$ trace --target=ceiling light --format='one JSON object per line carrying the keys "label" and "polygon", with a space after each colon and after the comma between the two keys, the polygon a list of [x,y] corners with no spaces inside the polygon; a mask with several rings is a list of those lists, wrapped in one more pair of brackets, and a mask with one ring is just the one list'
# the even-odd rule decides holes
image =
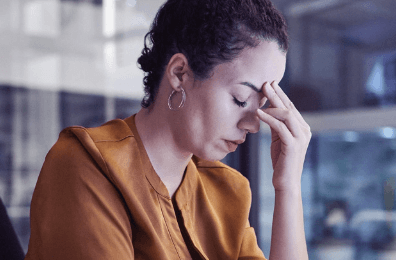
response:
{"label": "ceiling light", "polygon": [[380,136],[387,139],[392,139],[396,138],[396,132],[394,128],[390,127],[385,127],[380,129]]}

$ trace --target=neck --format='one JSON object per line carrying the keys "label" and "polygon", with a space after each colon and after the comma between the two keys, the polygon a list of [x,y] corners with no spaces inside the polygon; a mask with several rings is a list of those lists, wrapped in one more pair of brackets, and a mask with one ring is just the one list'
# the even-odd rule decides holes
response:
{"label": "neck", "polygon": [[192,154],[183,150],[175,141],[167,118],[166,111],[154,108],[152,109],[141,109],[137,114],[135,118],[135,124],[151,163],[154,169],[165,185],[168,189],[170,196],[172,196],[181,183],[185,170],[189,161],[191,160]]}

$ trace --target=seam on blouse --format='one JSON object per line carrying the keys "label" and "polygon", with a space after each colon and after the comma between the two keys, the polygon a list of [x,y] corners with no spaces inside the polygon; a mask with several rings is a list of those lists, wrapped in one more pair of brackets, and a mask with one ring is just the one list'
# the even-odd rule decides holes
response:
{"label": "seam on blouse", "polygon": [[145,177],[146,179],[150,185],[154,190],[157,194],[158,195],[168,200],[171,200],[171,198],[167,196],[165,196],[158,192],[152,184],[148,178],[146,174]]}
{"label": "seam on blouse", "polygon": [[[99,153],[101,159],[105,166],[106,174],[111,180],[113,183],[117,183],[115,181],[109,172],[107,163],[104,159],[102,154],[100,150],[96,147],[96,148]],[[89,134],[89,132],[84,128],[82,128],[94,143],[95,143],[92,138]]]}
{"label": "seam on blouse", "polygon": [[94,143],[110,142],[119,142],[131,137],[135,137],[133,135],[129,135],[122,138],[123,139],[115,140],[102,140],[94,141]]}
{"label": "seam on blouse", "polygon": [[160,206],[161,212],[163,216],[164,221],[166,225],[167,230],[170,238],[171,238],[172,244],[173,244],[177,254],[179,258],[180,259],[181,259],[180,255],[175,244],[173,240],[173,238],[171,234],[169,229],[168,224],[165,218],[163,208],[162,210],[161,200],[160,202],[158,195],[160,194],[157,194],[157,198]]}
{"label": "seam on blouse", "polygon": [[[128,206],[127,208],[127,204],[124,197],[116,184],[117,183],[113,177],[112,174],[110,174],[106,160],[104,160],[103,156],[99,148],[97,147],[95,147],[97,150],[103,163],[104,163],[106,173],[106,177],[110,178],[112,182],[112,186],[116,189],[120,196],[124,205],[127,209],[126,212],[129,218],[132,219],[132,216]],[[82,127],[80,128],[85,131],[88,135],[91,140],[95,143],[99,143],[103,141],[101,141],[95,142],[89,133],[86,128]],[[130,137],[134,137],[134,135],[129,135],[119,140],[109,141],[110,142],[118,142],[126,139]],[[132,239],[133,238],[129,235],[133,233],[131,233],[129,234],[128,232],[128,236]],[[130,223],[131,227],[132,229],[132,223]],[[102,142],[106,142],[108,141],[104,141]],[[91,157],[93,156],[91,155],[90,155]]]}

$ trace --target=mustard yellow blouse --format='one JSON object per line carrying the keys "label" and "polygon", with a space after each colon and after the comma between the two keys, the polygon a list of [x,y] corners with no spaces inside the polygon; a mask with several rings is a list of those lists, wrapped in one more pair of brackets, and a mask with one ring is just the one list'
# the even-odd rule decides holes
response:
{"label": "mustard yellow blouse", "polygon": [[31,204],[31,234],[28,252],[25,259],[55,259],[59,260],[82,259],[87,260],[113,259],[117,260],[138,259],[174,260],[179,259],[265,259],[258,246],[254,230],[249,226],[248,217],[251,201],[251,193],[247,179],[233,169],[219,162],[208,162],[194,156],[189,163],[183,180],[172,201],[166,188],[152,167],[136,129],[133,116],[123,120],[114,120],[96,128],[70,127],[61,132],[59,139],[49,152],[39,176]]}

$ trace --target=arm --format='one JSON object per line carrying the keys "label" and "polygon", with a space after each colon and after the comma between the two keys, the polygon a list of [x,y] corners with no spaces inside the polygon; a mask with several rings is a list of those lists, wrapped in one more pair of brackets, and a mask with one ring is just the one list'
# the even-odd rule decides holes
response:
{"label": "arm", "polygon": [[300,191],[275,191],[275,204],[273,220],[271,244],[270,255],[269,260],[279,259],[308,259],[304,229],[302,203]]}
{"label": "arm", "polygon": [[31,206],[31,235],[28,253],[25,259],[66,259],[133,259],[132,235],[131,231],[130,220],[121,197],[100,166],[71,133],[62,133],[60,138],[48,154],[40,174],[34,193]]}
{"label": "arm", "polygon": [[303,220],[303,210],[301,192],[301,176],[306,152],[311,136],[310,128],[297,110],[276,82],[271,83],[273,84],[266,83],[263,87],[264,96],[268,99],[271,104],[269,108],[262,110],[260,109],[256,112],[259,118],[270,126],[272,142],[271,145],[271,157],[274,170],[273,179],[273,183],[275,190],[275,200],[270,255],[269,260],[298,260],[308,259]]}

